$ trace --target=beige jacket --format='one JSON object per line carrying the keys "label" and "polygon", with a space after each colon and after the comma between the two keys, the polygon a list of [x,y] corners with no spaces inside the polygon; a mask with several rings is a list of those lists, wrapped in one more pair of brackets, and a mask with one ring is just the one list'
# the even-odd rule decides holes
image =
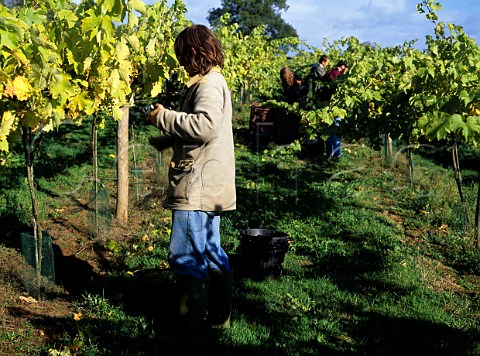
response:
{"label": "beige jacket", "polygon": [[214,68],[207,74],[203,76],[198,75],[190,79],[187,85],[187,92],[179,111],[163,109],[158,112],[156,118],[156,126],[175,137],[174,153],[169,168],[169,184],[167,197],[163,205],[167,208],[183,210],[219,211],[232,210],[236,209],[235,172],[235,163],[232,124],[232,106],[230,93],[224,78],[218,68]]}

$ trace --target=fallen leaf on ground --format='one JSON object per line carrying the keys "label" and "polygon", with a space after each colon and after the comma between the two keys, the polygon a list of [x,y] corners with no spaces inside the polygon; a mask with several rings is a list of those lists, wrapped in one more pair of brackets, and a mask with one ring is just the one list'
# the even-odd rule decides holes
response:
{"label": "fallen leaf on ground", "polygon": [[82,313],[73,313],[73,319],[77,321],[81,320],[83,316]]}
{"label": "fallen leaf on ground", "polygon": [[20,295],[19,299],[25,302],[30,303],[37,303],[37,300],[30,296],[29,297],[21,296]]}

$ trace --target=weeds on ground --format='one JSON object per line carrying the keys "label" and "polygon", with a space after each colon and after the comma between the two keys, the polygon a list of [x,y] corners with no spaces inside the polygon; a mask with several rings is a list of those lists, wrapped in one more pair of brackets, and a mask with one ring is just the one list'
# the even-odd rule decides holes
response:
{"label": "weeds on ground", "polygon": [[[223,332],[207,334],[197,350],[205,354],[252,355],[415,354],[475,355],[480,352],[479,336],[480,314],[478,269],[480,258],[473,246],[473,238],[458,213],[458,200],[451,172],[417,155],[413,185],[406,174],[405,161],[399,160],[396,167],[385,166],[382,155],[362,145],[348,146],[340,160],[332,161],[317,157],[271,157],[250,151],[247,147],[237,144],[237,210],[222,216],[223,245],[229,254],[236,255],[240,242],[239,230],[249,228],[264,228],[278,230],[288,234],[290,242],[280,278],[262,281],[237,277],[234,282],[232,328]],[[145,268],[166,267],[170,216],[156,205],[152,196],[146,204],[135,206],[143,212],[140,229],[126,238],[108,238],[102,247],[116,258],[103,277],[105,284],[114,283],[139,293],[132,303],[145,308],[132,310],[125,299],[115,299],[116,293],[87,291],[75,306],[74,317],[58,321],[63,327],[58,340],[44,346],[43,351],[52,355],[70,352],[80,354],[181,354],[183,346],[153,309],[155,305],[170,308],[161,292],[152,296],[139,289],[130,272]],[[44,180],[42,186],[61,189],[69,184],[68,173],[73,167],[63,173]],[[468,186],[465,193],[470,204],[475,198],[475,186]]]}

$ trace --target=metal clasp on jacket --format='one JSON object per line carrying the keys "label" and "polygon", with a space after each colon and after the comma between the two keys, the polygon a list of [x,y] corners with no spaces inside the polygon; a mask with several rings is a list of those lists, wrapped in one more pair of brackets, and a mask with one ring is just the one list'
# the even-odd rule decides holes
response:
{"label": "metal clasp on jacket", "polygon": [[177,163],[173,162],[172,160],[171,165],[172,168],[183,169],[193,166],[194,162],[194,160],[189,159],[187,160],[181,160]]}

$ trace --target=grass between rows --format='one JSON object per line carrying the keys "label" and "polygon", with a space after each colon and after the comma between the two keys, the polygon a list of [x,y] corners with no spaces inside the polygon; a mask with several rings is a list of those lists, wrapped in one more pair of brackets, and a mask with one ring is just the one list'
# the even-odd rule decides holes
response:
{"label": "grass between rows", "polygon": [[[472,232],[467,230],[452,173],[416,154],[414,182],[406,178],[406,163],[399,159],[395,167],[384,166],[382,154],[360,144],[347,147],[342,158],[336,162],[317,157],[279,156],[273,157],[253,152],[239,139],[236,144],[238,209],[222,216],[222,232],[224,248],[232,257],[236,256],[240,242],[239,230],[247,228],[269,228],[287,233],[290,241],[280,278],[258,281],[247,278],[234,278],[232,327],[224,332],[207,334],[196,348],[196,353],[208,355],[341,355],[419,355],[433,353],[440,355],[480,355],[479,253],[474,249]],[[86,287],[71,306],[74,317],[55,318],[62,332],[36,350],[29,343],[29,332],[13,337],[10,330],[0,328],[0,341],[14,350],[21,347],[27,353],[95,355],[176,355],[192,351],[172,334],[161,316],[161,311],[171,307],[166,291],[158,291],[159,295],[140,295],[136,303],[145,304],[139,313],[111,296],[108,288],[119,281],[132,280],[131,273],[139,269],[166,266],[170,225],[169,212],[160,208],[160,199],[163,193],[165,157],[155,155],[143,145],[150,132],[138,132],[138,164],[143,167],[157,167],[153,170],[145,170],[131,188],[134,229],[120,236],[107,233],[114,221],[104,221],[106,233],[91,246],[110,252],[112,259],[108,269],[102,271],[103,282],[101,290]],[[87,130],[84,137],[63,135],[45,143],[39,158],[41,165],[37,188],[45,221],[78,217],[78,212],[67,209],[73,200],[85,204],[89,201],[89,157],[83,146],[89,135]],[[3,179],[1,218],[3,223],[28,221],[28,202],[26,188],[13,164]],[[110,196],[104,199],[112,207],[114,192],[113,146],[106,136],[100,159],[102,183]],[[476,185],[472,184],[465,187],[469,206],[474,206]],[[12,284],[3,269],[3,284]],[[1,254],[12,252],[2,246]],[[151,316],[160,309],[160,318]],[[69,142],[67,153],[63,142]],[[91,223],[86,215],[85,226]]]}

